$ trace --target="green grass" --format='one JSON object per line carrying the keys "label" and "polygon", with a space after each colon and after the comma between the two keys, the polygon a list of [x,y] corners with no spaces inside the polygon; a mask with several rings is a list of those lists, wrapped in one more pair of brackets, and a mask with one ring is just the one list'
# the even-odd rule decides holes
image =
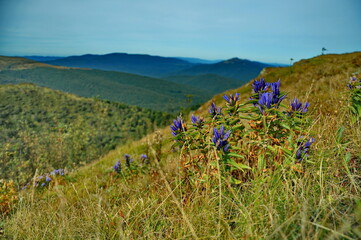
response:
{"label": "green grass", "polygon": [[[166,129],[150,135],[139,141],[130,143],[111,152],[95,163],[85,166],[70,175],[66,184],[53,186],[47,191],[42,192],[30,190],[21,192],[19,202],[12,215],[3,219],[4,238],[20,239],[197,239],[360,239],[361,233],[360,163],[361,129],[360,122],[352,122],[348,108],[349,93],[346,87],[349,75],[361,69],[361,53],[352,54],[319,56],[324,60],[321,65],[307,63],[302,61],[289,68],[276,68],[265,71],[262,75],[270,82],[282,76],[282,88],[303,101],[308,100],[311,104],[311,115],[314,124],[308,130],[316,138],[308,163],[304,165],[304,172],[297,172],[281,166],[271,171],[267,171],[243,183],[238,187],[231,186],[222,178],[216,188],[196,189],[185,195],[186,190],[181,181],[181,161],[179,153],[171,150],[170,131]],[[145,152],[151,155],[152,170],[148,173],[125,178],[116,178],[112,172],[111,167],[125,152],[135,156]],[[247,99],[250,94],[250,84],[231,92],[240,92],[243,99]],[[197,114],[206,114],[208,103],[199,109]],[[163,153],[153,154],[152,149],[159,149],[161,143]],[[220,95],[211,100],[222,105]]]}

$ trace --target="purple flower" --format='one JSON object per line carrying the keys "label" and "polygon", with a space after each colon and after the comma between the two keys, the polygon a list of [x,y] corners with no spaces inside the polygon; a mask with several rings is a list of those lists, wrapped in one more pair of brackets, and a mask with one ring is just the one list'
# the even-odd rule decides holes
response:
{"label": "purple flower", "polygon": [[44,181],[41,185],[41,187],[44,187],[46,184]]}
{"label": "purple flower", "polygon": [[212,102],[212,103],[208,111],[210,114],[212,118],[218,115],[221,115],[221,108],[216,106],[215,103]]}
{"label": "purple flower", "polygon": [[193,115],[192,115],[191,119],[193,126],[200,128],[204,125],[204,121],[202,117],[197,117]]}
{"label": "purple flower", "polygon": [[113,167],[114,171],[118,173],[121,172],[121,164],[119,160],[118,160]]}
{"label": "purple flower", "polygon": [[121,171],[121,164],[119,158],[113,167],[114,171],[118,173],[122,172]]}
{"label": "purple flower", "polygon": [[179,133],[187,131],[186,126],[184,122],[180,116],[178,116],[176,120],[173,120],[173,125],[170,126],[171,131],[173,136],[177,136]]}
{"label": "purple flower", "polygon": [[230,106],[234,106],[239,99],[239,93],[235,93],[234,95],[232,94],[231,93],[229,97],[226,95],[223,96],[223,98],[227,101]]}
{"label": "purple flower", "polygon": [[294,99],[290,104],[292,111],[295,112],[306,113],[308,110],[308,108],[310,104],[307,102],[304,103],[304,105],[296,98],[294,98]]}
{"label": "purple flower", "polygon": [[217,149],[218,150],[223,149],[224,152],[227,152],[229,147],[228,139],[230,136],[231,132],[230,130],[226,132],[225,133],[224,127],[225,126],[221,125],[219,130],[216,128],[214,128],[214,134],[213,132],[212,142],[216,145]]}
{"label": "purple flower", "polygon": [[262,77],[259,81],[255,80],[252,84],[253,90],[254,93],[258,93],[262,91],[266,91],[269,85],[269,84],[265,82],[263,78]]}
{"label": "purple flower", "polygon": [[147,155],[145,154],[141,154],[140,159],[143,163],[149,164],[149,159]]}
{"label": "purple flower", "polygon": [[50,182],[52,179],[48,176],[46,176],[45,180],[46,182]]}
{"label": "purple flower", "polygon": [[264,113],[264,109],[270,109],[272,107],[273,99],[273,94],[271,93],[265,92],[267,93],[262,93],[259,100],[258,99],[258,104],[257,106],[261,112],[262,113]]}
{"label": "purple flower", "polygon": [[65,170],[63,169],[56,169],[49,174],[51,175],[58,175],[62,176],[65,175]]}
{"label": "purple flower", "polygon": [[286,97],[286,95],[280,96],[280,85],[281,83],[279,79],[277,82],[271,83],[269,84],[271,87],[273,95],[273,104],[277,104],[279,105],[282,100]]}
{"label": "purple flower", "polygon": [[347,85],[350,90],[355,88],[357,89],[361,89],[361,78],[359,82],[357,82],[357,78],[356,76],[352,76],[351,78],[350,76],[350,80],[348,84]]}
{"label": "purple flower", "polygon": [[300,141],[297,143],[298,147],[296,154],[296,159],[299,161],[303,161],[301,160],[305,159],[303,158],[308,156],[308,154],[307,154],[312,143],[315,141],[314,138],[310,138],[306,143],[304,143],[301,141]]}
{"label": "purple flower", "polygon": [[280,80],[276,81],[278,82],[271,83],[267,85],[271,86],[272,92],[267,92],[261,93],[259,97],[258,104],[255,104],[259,109],[262,112],[260,113],[264,113],[264,110],[267,109],[274,108],[272,107],[278,108],[281,102],[286,96],[287,95],[280,96],[280,89],[279,91],[280,85]]}

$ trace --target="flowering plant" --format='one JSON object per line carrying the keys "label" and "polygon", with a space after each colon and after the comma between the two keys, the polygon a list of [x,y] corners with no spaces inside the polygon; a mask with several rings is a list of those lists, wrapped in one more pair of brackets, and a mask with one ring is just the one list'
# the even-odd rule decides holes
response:
{"label": "flowering plant", "polygon": [[253,94],[244,102],[240,102],[241,96],[237,93],[223,96],[226,106],[222,109],[212,102],[210,106],[208,119],[193,115],[191,116],[192,127],[188,127],[183,118],[179,117],[174,121],[171,130],[175,140],[175,146],[181,149],[181,156],[184,175],[184,180],[191,185],[200,185],[218,174],[235,184],[245,181],[254,175],[281,166],[290,167],[291,170],[293,165],[306,162],[314,139],[310,138],[305,142],[299,139],[306,139],[307,135],[306,130],[310,123],[307,115],[310,105],[307,101],[303,103],[296,98],[291,101],[289,105],[284,105],[287,94],[280,92],[281,81],[269,83],[261,79],[252,82]]}

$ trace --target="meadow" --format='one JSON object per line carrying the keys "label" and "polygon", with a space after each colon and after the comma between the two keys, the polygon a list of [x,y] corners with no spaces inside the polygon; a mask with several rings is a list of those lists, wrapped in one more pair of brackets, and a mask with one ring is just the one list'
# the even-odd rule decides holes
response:
{"label": "meadow", "polygon": [[361,88],[361,52],[341,55],[324,55],[300,61],[289,67],[267,68],[257,78],[240,88],[217,95],[194,112],[177,117],[169,128],[161,128],[137,141],[128,142],[95,161],[79,168],[75,171],[61,174],[43,172],[34,177],[25,190],[18,190],[10,182],[3,182],[1,208],[4,214],[1,221],[2,235],[5,239],[262,239],[361,239],[361,174]]}

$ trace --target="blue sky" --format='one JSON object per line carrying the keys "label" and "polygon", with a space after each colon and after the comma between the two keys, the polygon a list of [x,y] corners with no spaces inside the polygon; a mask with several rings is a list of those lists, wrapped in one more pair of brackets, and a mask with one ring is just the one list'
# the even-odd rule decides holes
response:
{"label": "blue sky", "polygon": [[57,56],[79,55],[88,53],[101,54],[113,52],[144,53],[153,55],[195,57],[210,59],[225,59],[236,57],[267,62],[289,63],[291,57],[296,60],[312,57],[321,53],[321,47],[327,47],[329,53],[339,53],[361,51],[361,0],[278,0],[270,1],[262,0],[104,0],[0,0],[0,55],[34,55]]}

